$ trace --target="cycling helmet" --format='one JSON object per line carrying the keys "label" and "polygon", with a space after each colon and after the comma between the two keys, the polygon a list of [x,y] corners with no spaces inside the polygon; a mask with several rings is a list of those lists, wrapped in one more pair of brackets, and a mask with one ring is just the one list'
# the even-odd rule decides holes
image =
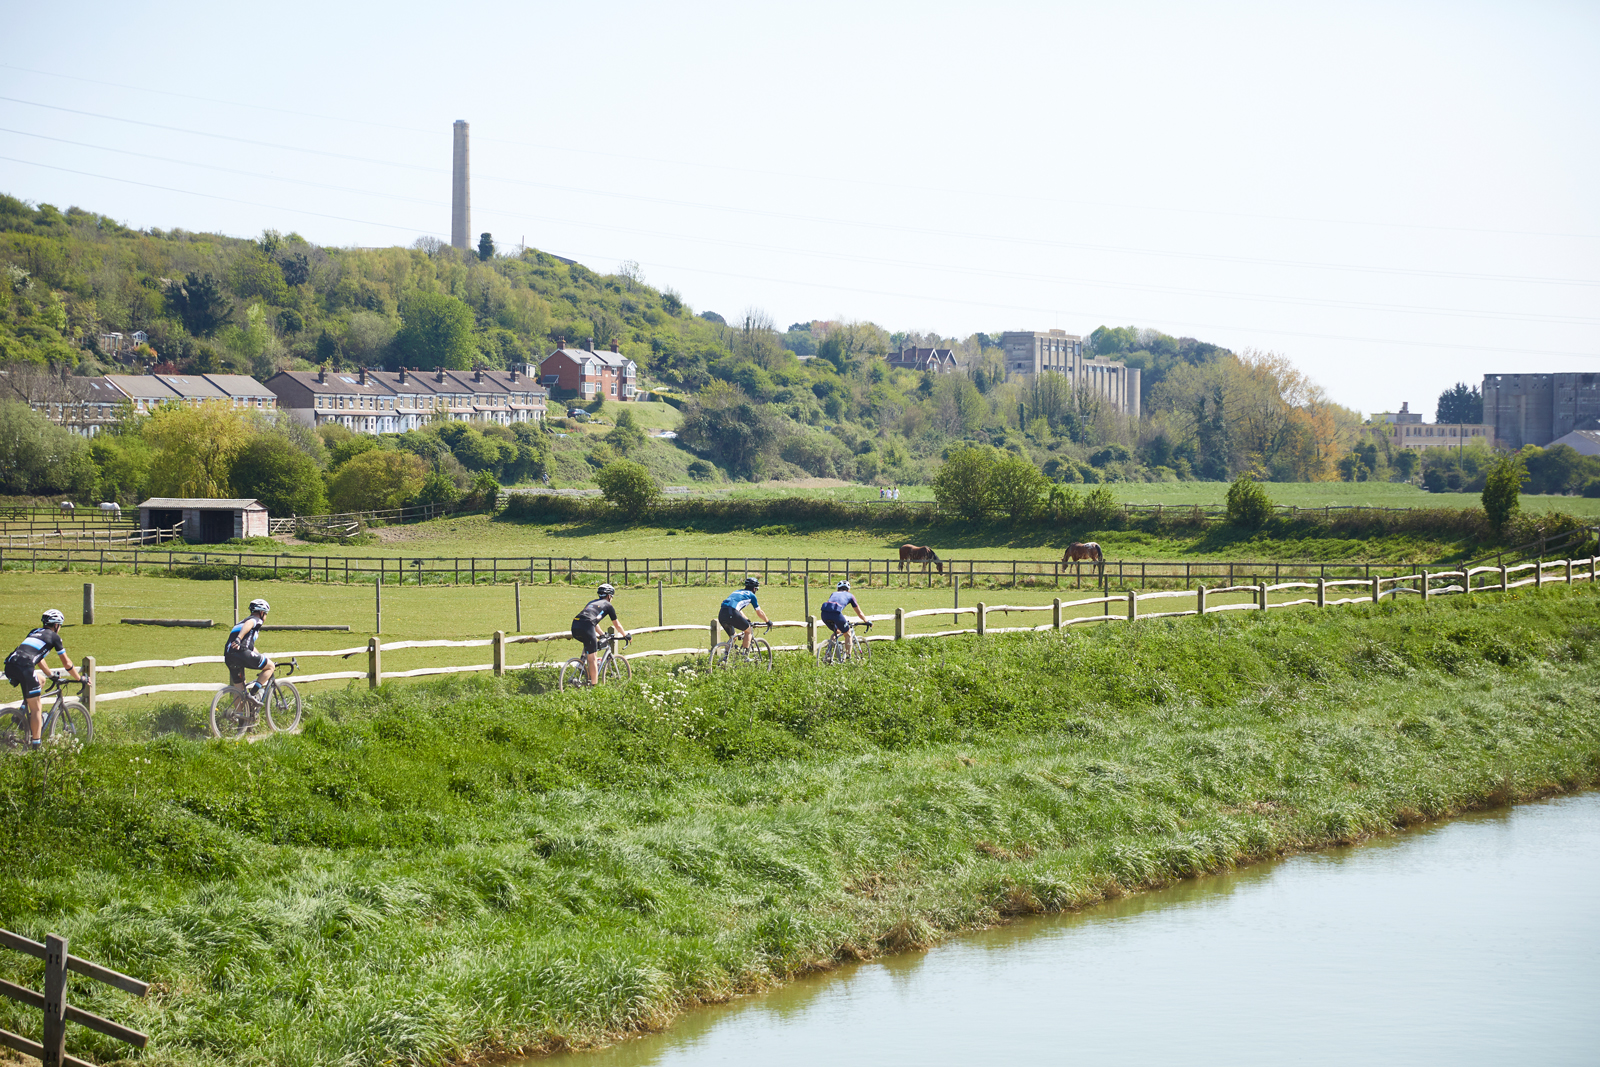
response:
{"label": "cycling helmet", "polygon": [[601,597],[613,596],[615,592],[615,587],[609,583],[602,583],[597,590],[597,595]]}
{"label": "cycling helmet", "polygon": [[842,591],[849,591],[851,587],[848,580],[841,580],[836,584],[836,589]]}
{"label": "cycling helmet", "polygon": [[64,623],[65,619],[63,613],[58,610],[52,609],[44,611],[41,617],[43,625],[60,625]]}
{"label": "cycling helmet", "polygon": [[250,613],[260,612],[265,613],[270,611],[270,604],[264,599],[255,599],[249,603],[248,608]]}
{"label": "cycling helmet", "polygon": [[744,578],[744,589],[753,591],[759,588],[760,582],[757,578],[751,576]]}

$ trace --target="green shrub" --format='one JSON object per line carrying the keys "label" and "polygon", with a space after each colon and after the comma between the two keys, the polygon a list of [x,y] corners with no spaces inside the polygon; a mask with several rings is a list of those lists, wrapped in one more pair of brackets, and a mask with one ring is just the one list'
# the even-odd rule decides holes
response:
{"label": "green shrub", "polygon": [[1273,505],[1263,486],[1248,475],[1241,475],[1230,487],[1226,499],[1228,520],[1231,524],[1246,528],[1260,528],[1273,516]]}
{"label": "green shrub", "polygon": [[1529,478],[1522,456],[1501,456],[1488,472],[1481,499],[1489,521],[1496,531],[1503,531],[1520,508],[1520,493],[1522,485]]}
{"label": "green shrub", "polygon": [[624,515],[632,519],[641,518],[660,497],[661,487],[642,464],[620,458],[609,462],[596,474],[595,479],[606,501]]}

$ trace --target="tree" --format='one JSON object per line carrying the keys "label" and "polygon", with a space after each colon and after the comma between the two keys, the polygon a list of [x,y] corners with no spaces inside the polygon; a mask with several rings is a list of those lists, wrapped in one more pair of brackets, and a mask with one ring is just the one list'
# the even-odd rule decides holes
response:
{"label": "tree", "polygon": [[1459,382],[1440,394],[1436,409],[1436,422],[1448,424],[1466,424],[1481,423],[1483,419],[1483,399],[1479,388]]}
{"label": "tree", "polygon": [[352,458],[334,472],[329,485],[330,505],[338,512],[377,510],[401,507],[410,502],[422,488],[430,472],[427,462],[409,452],[383,449],[365,452]]}
{"label": "tree", "polygon": [[473,338],[474,320],[471,308],[455,297],[440,293],[415,293],[401,307],[402,327],[394,341],[404,365],[421,369],[445,368],[462,370],[470,368],[478,350]]}
{"label": "tree", "polygon": [[1489,470],[1481,498],[1484,509],[1492,526],[1497,530],[1503,530],[1520,508],[1520,490],[1528,476],[1522,455],[1500,456]]}
{"label": "tree", "polygon": [[1391,460],[1391,466],[1398,475],[1401,481],[1410,481],[1416,471],[1419,464],[1419,457],[1414,449],[1404,448],[1397,451]]}
{"label": "tree", "polygon": [[17,401],[0,401],[0,489],[9,494],[65,492],[82,499],[94,490],[97,473],[85,441],[33,411],[27,404]]}
{"label": "tree", "polygon": [[1246,475],[1241,475],[1230,487],[1226,499],[1228,520],[1232,524],[1248,528],[1259,528],[1272,516],[1273,504],[1261,484]]}
{"label": "tree", "polygon": [[992,501],[993,483],[991,475],[997,458],[992,447],[963,445],[951,450],[933,479],[933,487],[936,501],[941,509],[969,519],[980,519],[987,513]]}
{"label": "tree", "polygon": [[326,514],[327,502],[325,485],[318,465],[285,435],[277,432],[259,433],[246,444],[234,459],[230,474],[232,491],[236,497],[258,499],[273,516]]}
{"label": "tree", "polygon": [[487,261],[495,255],[496,248],[490,232],[481,233],[477,248],[477,255],[481,261]]}
{"label": "tree", "polygon": [[179,316],[188,332],[198,337],[208,337],[214,334],[225,322],[231,310],[231,302],[215,277],[208,273],[189,272],[181,285],[174,283],[169,286],[167,296],[169,305]]}
{"label": "tree", "polygon": [[604,437],[620,454],[627,455],[644,444],[645,434],[639,427],[632,411],[625,407],[617,414],[613,428]]}
{"label": "tree", "polygon": [[154,450],[150,473],[149,490],[157,495],[177,497],[220,497],[231,490],[231,471],[234,460],[253,436],[242,414],[221,401],[192,406],[165,405],[153,412],[141,426],[140,434]]}
{"label": "tree", "polygon": [[594,477],[606,500],[631,520],[640,518],[660,496],[661,488],[643,465],[626,459],[618,459],[606,464]]}
{"label": "tree", "polygon": [[1028,458],[1004,451],[994,460],[989,472],[989,498],[993,505],[1006,512],[1014,523],[1021,523],[1034,515],[1040,506],[1042,496],[1049,489],[1050,481]]}

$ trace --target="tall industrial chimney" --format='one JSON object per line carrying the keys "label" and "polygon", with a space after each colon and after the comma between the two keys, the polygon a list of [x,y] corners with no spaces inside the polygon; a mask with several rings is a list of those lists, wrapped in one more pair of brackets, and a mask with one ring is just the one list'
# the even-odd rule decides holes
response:
{"label": "tall industrial chimney", "polygon": [[464,250],[469,248],[470,236],[470,210],[468,122],[456,119],[453,126],[453,165],[452,232],[451,243],[453,247]]}

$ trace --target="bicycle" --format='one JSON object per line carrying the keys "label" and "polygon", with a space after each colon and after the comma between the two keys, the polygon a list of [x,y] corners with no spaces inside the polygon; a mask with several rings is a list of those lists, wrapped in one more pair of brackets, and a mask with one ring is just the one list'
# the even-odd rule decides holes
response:
{"label": "bicycle", "polygon": [[[836,663],[848,663],[854,665],[866,665],[870,660],[870,646],[865,634],[852,641],[847,654],[843,632],[831,632],[828,640],[822,649],[821,658],[824,665],[832,665]],[[847,630],[853,629],[858,625],[870,629],[874,623],[867,621],[858,623],[846,623]]]}
{"label": "bicycle", "polygon": [[[609,630],[598,637],[596,673],[597,682],[591,683],[581,655],[570,659],[562,666],[558,682],[558,690],[576,689],[609,682],[624,683],[632,678],[632,666],[625,657],[616,654],[615,647],[617,639],[614,630]],[[628,635],[624,640],[624,644],[631,644],[632,636]]]}
{"label": "bicycle", "polygon": [[[238,739],[264,724],[261,712],[265,710],[265,725],[273,732],[292,732],[300,723],[303,708],[301,696],[292,682],[280,679],[279,673],[275,672],[258,694],[253,696],[245,684],[232,684],[216,692],[210,707],[210,733],[215,738]],[[287,665],[286,675],[292,675],[297,668],[297,659],[291,659]]]}
{"label": "bicycle", "polygon": [[[740,635],[737,631],[712,647],[710,666],[714,669],[718,667],[728,668],[749,665],[771,670],[773,653],[769,643],[762,637],[753,637],[749,649],[745,648],[740,640]],[[773,624],[767,623],[764,632],[770,632]]]}
{"label": "bicycle", "polygon": [[[79,680],[79,697],[67,697],[65,681],[69,678],[63,670],[50,670],[51,683],[41,694],[42,719],[41,738],[53,738],[59,734],[75,738],[83,745],[93,740],[92,720],[86,704],[80,699],[87,684],[87,680]],[[21,736],[17,741],[11,741],[9,729],[0,735],[0,744],[25,745],[29,738],[28,713],[25,703],[9,712],[12,723]],[[54,695],[54,700],[47,709],[43,709],[44,701]]]}

